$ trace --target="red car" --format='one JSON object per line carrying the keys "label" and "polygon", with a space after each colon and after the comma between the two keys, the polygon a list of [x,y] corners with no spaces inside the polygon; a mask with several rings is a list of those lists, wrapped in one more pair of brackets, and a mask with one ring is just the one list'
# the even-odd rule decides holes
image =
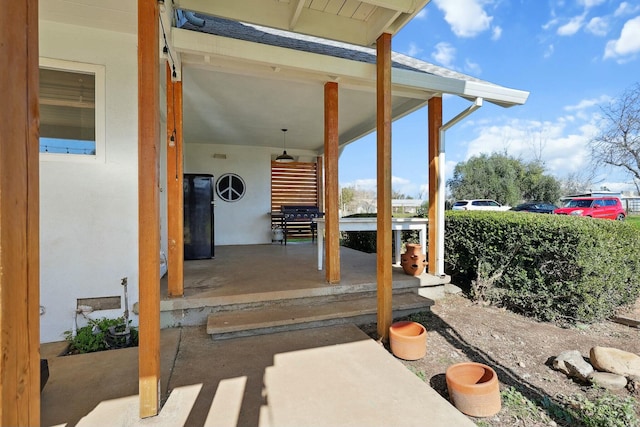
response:
{"label": "red car", "polygon": [[619,198],[615,197],[580,197],[568,200],[563,207],[553,210],[554,214],[589,217],[616,220],[625,220],[626,213]]}

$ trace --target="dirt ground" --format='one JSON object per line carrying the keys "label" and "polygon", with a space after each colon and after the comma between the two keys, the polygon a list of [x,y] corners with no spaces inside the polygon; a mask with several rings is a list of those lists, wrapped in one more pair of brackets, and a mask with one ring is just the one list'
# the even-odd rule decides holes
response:
{"label": "dirt ground", "polygon": [[[564,350],[579,350],[586,359],[592,346],[614,347],[640,355],[640,329],[609,321],[590,325],[581,325],[571,328],[560,328],[548,323],[541,323],[499,308],[476,305],[462,294],[455,294],[436,302],[430,313],[426,313],[418,320],[426,326],[428,332],[426,357],[416,361],[402,361],[405,365],[447,399],[448,395],[444,373],[449,365],[466,361],[474,361],[489,365],[497,372],[501,391],[508,390],[510,386],[535,403],[533,411],[524,404],[506,402],[503,394],[501,411],[495,416],[481,419],[473,419],[478,425],[500,427],[515,426],[572,425],[539,404],[545,398],[553,402],[566,402],[566,398],[580,394],[592,397],[602,392],[568,378],[550,367],[552,359]],[[633,397],[636,413],[640,416],[639,393],[623,390],[614,393],[622,397]],[[362,328],[369,334],[375,333],[375,325],[367,325]],[[640,315],[640,303],[633,313],[626,313],[633,317]]]}

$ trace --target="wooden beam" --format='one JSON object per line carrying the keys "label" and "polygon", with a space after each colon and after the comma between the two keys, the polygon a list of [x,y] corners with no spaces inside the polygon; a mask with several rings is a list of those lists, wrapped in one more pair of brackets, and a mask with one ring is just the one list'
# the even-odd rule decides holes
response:
{"label": "wooden beam", "polygon": [[391,106],[391,34],[384,33],[377,40],[377,154],[377,294],[377,332],[383,341],[387,341],[390,327],[392,323],[392,241],[391,219],[392,217],[391,200]]}
{"label": "wooden beam", "polygon": [[428,102],[428,183],[429,187],[428,192],[428,220],[428,274],[436,274],[437,270],[437,236],[438,226],[437,207],[439,202],[439,198],[445,195],[439,195],[438,188],[438,183],[441,178],[438,164],[440,145],[440,129],[442,126],[442,97],[432,97]]}
{"label": "wooden beam", "polygon": [[325,207],[326,235],[325,244],[326,281],[331,284],[340,282],[339,209],[339,200],[338,167],[339,145],[338,118],[338,84],[334,82],[327,82],[324,88],[324,129],[325,139],[324,143],[325,163]]}
{"label": "wooden beam", "polygon": [[138,226],[139,232],[139,372],[140,418],[158,415],[160,400],[160,363],[159,264],[160,241],[159,200],[159,157],[160,153],[159,114],[159,13],[157,0],[138,0],[138,127],[139,131],[138,152],[138,207],[139,213]]}
{"label": "wooden beam", "polygon": [[168,239],[168,253],[167,257],[168,267],[168,295],[172,297],[184,295],[184,233],[183,178],[183,102],[182,81],[173,82],[170,64],[167,62],[166,68],[167,128],[167,197]]}
{"label": "wooden beam", "polygon": [[0,69],[0,92],[4,99],[0,106],[0,121],[3,125],[0,143],[0,369],[0,426],[40,426],[39,285],[39,123],[38,88],[39,83],[38,48],[38,0],[26,0],[17,2],[3,2],[0,18],[0,57],[9,59],[9,63]]}
{"label": "wooden beam", "polygon": [[316,161],[316,172],[317,194],[317,204],[320,210],[324,212],[325,207],[324,204],[324,171],[323,156],[317,156]]}

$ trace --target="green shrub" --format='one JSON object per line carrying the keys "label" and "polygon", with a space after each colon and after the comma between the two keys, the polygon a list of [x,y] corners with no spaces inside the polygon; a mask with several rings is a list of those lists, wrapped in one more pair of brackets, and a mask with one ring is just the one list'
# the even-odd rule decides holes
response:
{"label": "green shrub", "polygon": [[617,307],[632,303],[640,295],[640,232],[624,222],[575,217],[507,212],[446,212],[445,257],[447,273],[469,283],[472,296],[477,300],[504,306],[512,310],[546,321],[573,322],[592,322],[610,317]]}
{"label": "green shrub", "polygon": [[[108,332],[110,327],[118,328],[123,326],[125,322],[123,316],[115,319],[104,318],[96,320],[89,318],[89,324],[83,327],[77,329],[75,338],[71,331],[65,331],[64,335],[69,344],[69,353],[75,354],[78,353],[87,353],[101,351],[110,349],[108,337]],[[130,342],[128,346],[138,346],[138,333],[137,328],[130,326]]]}

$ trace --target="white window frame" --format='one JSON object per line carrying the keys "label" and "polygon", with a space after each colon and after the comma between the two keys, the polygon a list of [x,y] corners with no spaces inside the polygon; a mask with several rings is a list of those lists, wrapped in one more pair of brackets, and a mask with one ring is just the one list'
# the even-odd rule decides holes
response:
{"label": "white window frame", "polygon": [[105,66],[103,65],[76,62],[50,58],[40,57],[39,62],[39,67],[55,70],[93,74],[95,79],[95,154],[76,154],[40,152],[40,161],[89,162],[104,163],[106,158],[105,154],[106,146],[106,101],[105,78]]}

